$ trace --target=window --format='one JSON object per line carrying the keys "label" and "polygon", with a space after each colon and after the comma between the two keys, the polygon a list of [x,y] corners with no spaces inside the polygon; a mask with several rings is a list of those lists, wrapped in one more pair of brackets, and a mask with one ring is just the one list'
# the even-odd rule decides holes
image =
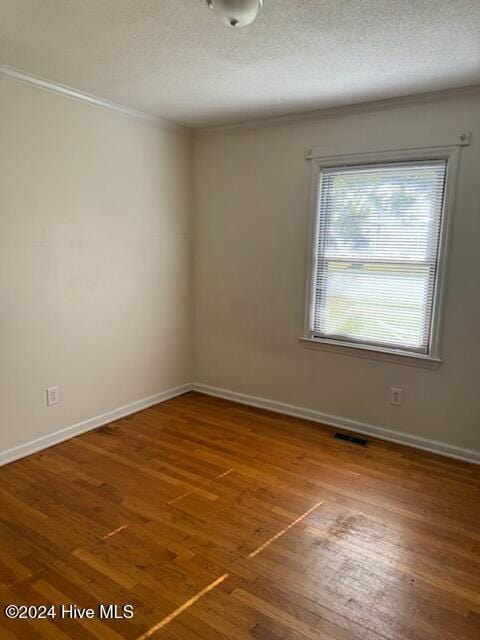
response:
{"label": "window", "polygon": [[382,161],[342,162],[337,158],[331,163],[318,163],[319,172],[315,172],[315,229],[308,320],[308,339],[321,342],[433,359],[438,357],[438,316],[440,300],[440,284],[445,248],[444,227],[447,173],[450,154],[430,158],[426,152],[413,154],[414,160],[401,153],[397,158],[383,154]]}

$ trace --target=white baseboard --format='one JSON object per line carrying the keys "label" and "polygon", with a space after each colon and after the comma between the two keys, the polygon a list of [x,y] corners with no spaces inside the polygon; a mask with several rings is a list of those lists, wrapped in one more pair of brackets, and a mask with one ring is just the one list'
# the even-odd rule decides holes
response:
{"label": "white baseboard", "polygon": [[199,383],[193,383],[192,388],[198,392],[217,397],[291,416],[302,418],[321,423],[330,426],[345,429],[349,431],[374,437],[391,442],[403,445],[480,465],[480,451],[463,448],[438,441],[356,421],[338,416],[328,414],[315,410],[296,406],[272,400],[236,392]]}
{"label": "white baseboard", "polygon": [[0,466],[4,465],[52,446],[81,434],[97,428],[114,421],[188,392],[193,389],[191,384],[185,384],[148,397],[132,403],[66,428],[60,430],[48,435],[10,449],[0,452]]}
{"label": "white baseboard", "polygon": [[471,450],[434,440],[372,425],[310,409],[207,385],[200,383],[193,383],[179,386],[129,404],[35,440],[4,451],[0,453],[0,466],[4,465],[60,443],[81,434],[193,390],[209,395],[291,416],[307,419],[312,421],[362,434],[403,445],[480,465],[480,451]]}

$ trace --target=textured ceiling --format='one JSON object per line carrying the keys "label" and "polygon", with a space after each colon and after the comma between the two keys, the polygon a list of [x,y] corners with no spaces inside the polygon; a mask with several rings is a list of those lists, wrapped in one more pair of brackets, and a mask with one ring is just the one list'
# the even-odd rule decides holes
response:
{"label": "textured ceiling", "polygon": [[265,0],[263,12],[252,26],[235,31],[221,25],[202,0],[0,0],[0,63],[190,127],[218,124],[480,83],[480,0]]}

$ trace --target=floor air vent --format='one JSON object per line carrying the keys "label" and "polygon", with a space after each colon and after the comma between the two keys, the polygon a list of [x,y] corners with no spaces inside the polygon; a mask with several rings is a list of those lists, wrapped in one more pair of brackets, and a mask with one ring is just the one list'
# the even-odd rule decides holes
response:
{"label": "floor air vent", "polygon": [[345,441],[358,446],[365,447],[369,447],[370,441],[360,437],[348,435],[340,432],[335,432],[332,437],[339,440]]}

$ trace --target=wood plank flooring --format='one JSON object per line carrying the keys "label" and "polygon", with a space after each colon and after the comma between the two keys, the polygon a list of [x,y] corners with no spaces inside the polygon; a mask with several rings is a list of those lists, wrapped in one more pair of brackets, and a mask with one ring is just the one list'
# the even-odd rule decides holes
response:
{"label": "wood plank flooring", "polygon": [[[479,640],[480,630],[480,467],[378,441],[366,449],[332,439],[330,428],[209,397],[192,392],[59,445],[0,469],[0,638],[7,640],[252,640]],[[57,617],[38,620],[8,620],[3,609],[8,605],[56,605]],[[99,604],[133,605],[132,619],[102,619],[97,616]],[[94,619],[60,619],[59,607],[70,604],[96,610]]]}

